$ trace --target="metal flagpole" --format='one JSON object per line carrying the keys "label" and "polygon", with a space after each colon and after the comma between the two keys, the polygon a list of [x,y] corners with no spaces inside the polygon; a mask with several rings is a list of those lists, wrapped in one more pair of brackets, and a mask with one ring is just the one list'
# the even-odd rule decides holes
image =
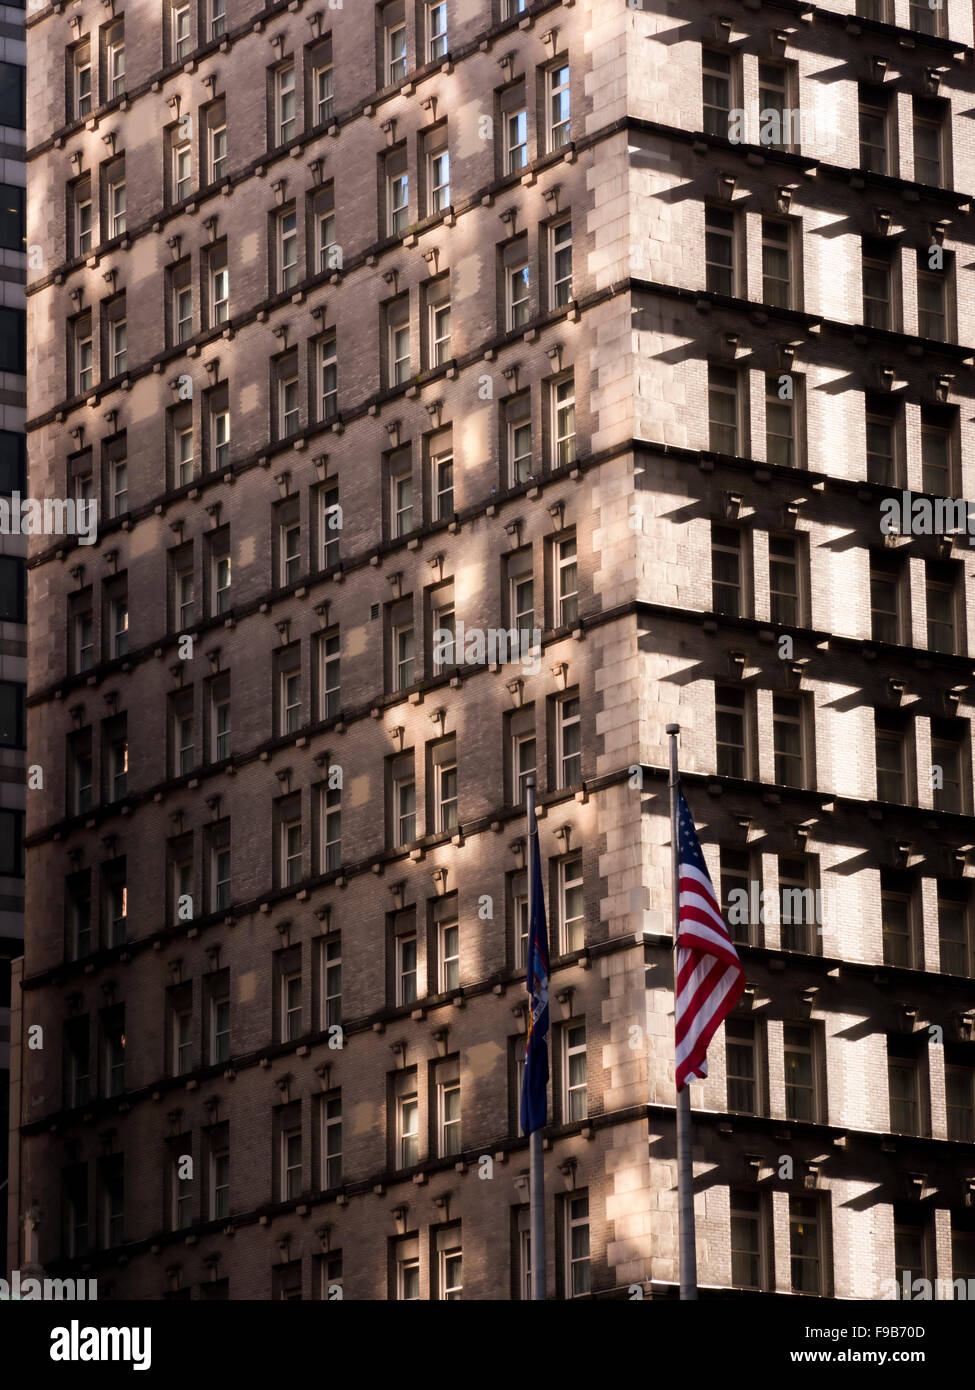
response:
{"label": "metal flagpole", "polygon": [[[679,1254],[680,1300],[696,1300],[698,1296],[697,1284],[692,1154],[691,1149],[691,1112],[689,1083],[676,1096],[676,1132],[678,1184]],[[676,1010],[678,967],[679,899],[678,756],[678,737],[680,730],[679,724],[668,724],[665,729],[670,739],[670,773],[669,778],[672,854],[672,898],[673,902],[675,1034],[676,1042]]]}
{"label": "metal flagpole", "polygon": [[[546,1300],[545,1205],[542,1128],[537,1128],[530,1134],[530,1244],[532,1300]],[[535,776],[528,776],[526,780],[526,805],[528,834],[527,879],[527,896],[529,931],[533,920],[534,866],[534,855],[537,851],[537,825],[535,815]]]}

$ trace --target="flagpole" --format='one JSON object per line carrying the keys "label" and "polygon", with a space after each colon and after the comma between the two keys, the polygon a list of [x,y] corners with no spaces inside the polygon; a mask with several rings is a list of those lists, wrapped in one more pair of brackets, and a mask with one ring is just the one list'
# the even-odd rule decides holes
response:
{"label": "flagpole", "polygon": [[[542,1128],[535,1128],[530,1135],[530,1237],[532,1300],[546,1300],[545,1202]],[[537,851],[537,824],[535,814],[535,778],[530,774],[526,779],[526,807],[528,836],[527,875],[527,902],[529,923],[533,921],[534,855]]]}
{"label": "flagpole", "polygon": [[[678,1186],[679,1253],[680,1300],[698,1300],[696,1261],[695,1224],[693,1200],[693,1173],[691,1143],[690,1083],[686,1083],[676,1097],[676,1134]],[[671,828],[672,868],[673,941],[675,1021],[677,996],[679,915],[679,837],[678,814],[678,746],[679,724],[667,724],[666,731],[670,740],[670,766],[669,781]]]}

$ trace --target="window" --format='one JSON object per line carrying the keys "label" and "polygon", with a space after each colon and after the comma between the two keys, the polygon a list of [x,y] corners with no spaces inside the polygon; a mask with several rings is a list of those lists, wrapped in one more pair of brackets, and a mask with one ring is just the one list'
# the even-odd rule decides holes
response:
{"label": "window", "polygon": [[66,883],[68,918],[67,924],[68,936],[68,954],[71,959],[78,960],[90,955],[95,946],[92,933],[90,872],[84,871],[70,876]]}
{"label": "window", "polygon": [[729,120],[734,101],[733,60],[730,54],[704,49],[702,54],[703,116],[703,129],[705,133],[727,138],[729,133]]}
{"label": "window", "polygon": [[313,205],[313,229],[311,238],[315,248],[315,265],[318,273],[340,269],[342,265],[342,252],[337,240],[333,182],[329,180],[316,196]]}
{"label": "window", "polygon": [[226,32],[225,0],[207,0],[208,18],[208,39],[213,40],[222,37]]}
{"label": "window", "polygon": [[882,554],[873,554],[870,561],[871,635],[875,641],[899,644],[903,641],[902,624],[903,603],[902,598],[903,570],[899,561]]}
{"label": "window", "polygon": [[746,739],[746,695],[743,690],[725,686],[715,688],[717,768],[718,775],[743,779],[749,775],[749,760]]}
{"label": "window", "polygon": [[910,881],[900,876],[881,874],[881,917],[883,952],[883,960],[886,965],[912,968],[915,964],[913,896]]}
{"label": "window", "polygon": [[739,374],[735,369],[712,365],[708,369],[709,448],[717,452],[736,456],[739,452]]}
{"label": "window", "polygon": [[893,273],[892,252],[886,243],[863,240],[862,276],[863,292],[863,322],[866,327],[881,329],[892,329],[895,325],[893,294]]}
{"label": "window", "polygon": [[438,948],[438,992],[443,993],[458,992],[460,986],[459,926],[456,920],[438,922],[437,940]]}
{"label": "window", "polygon": [[790,626],[799,626],[804,620],[802,575],[804,555],[802,538],[796,535],[775,536],[771,534],[768,539],[769,562],[770,620],[774,623]]}
{"label": "window", "polygon": [[549,260],[550,308],[555,309],[568,305],[572,297],[572,223],[570,218],[566,218],[548,227]]}
{"label": "window", "polygon": [[300,956],[294,948],[286,952],[280,962],[280,999],[281,1041],[286,1042],[297,1040],[303,1033],[302,994],[302,980],[300,964]]}
{"label": "window", "polygon": [[[504,127],[504,174],[517,174],[526,167],[528,162],[527,121],[527,111],[524,109],[506,110],[503,116]],[[518,90],[519,97],[523,100],[524,90],[522,85]]]}
{"label": "window", "polygon": [[331,334],[319,340],[317,347],[318,415],[318,421],[323,423],[334,418],[337,413],[337,352],[335,335]]}
{"label": "window", "polygon": [[391,782],[391,804],[392,812],[391,835],[393,847],[406,845],[416,839],[416,802],[415,781],[412,754],[395,760],[392,765]]}
{"label": "window", "polygon": [[302,825],[300,813],[300,805],[296,798],[284,803],[279,810],[279,831],[280,881],[283,888],[297,885],[302,879]]}
{"label": "window", "polygon": [[[417,939],[415,930],[397,933],[395,937],[396,995],[396,1005],[403,1005],[415,1002],[417,998]],[[402,914],[412,922],[412,914]]]}
{"label": "window", "polygon": [[931,720],[931,763],[934,809],[962,815],[967,812],[969,775],[967,754],[969,741],[967,721]]}
{"label": "window", "polygon": [[64,1029],[65,1080],[65,1105],[70,1108],[86,1104],[90,1094],[90,1055],[89,1016],[85,1015],[65,1022]]}
{"label": "window", "polygon": [[736,617],[744,616],[746,608],[744,540],[741,530],[712,523],[711,532],[712,603],[715,614]]}
{"label": "window", "polygon": [[506,329],[512,331],[528,325],[530,317],[530,266],[526,261],[516,265],[505,267]]}
{"label": "window", "polygon": [[946,108],[940,102],[924,101],[915,97],[913,111],[914,178],[917,182],[933,187],[950,188],[948,154],[950,125],[947,118]]}
{"label": "window", "polygon": [[870,88],[861,88],[859,106],[859,132],[860,166],[864,171],[885,175],[891,173],[890,160],[889,109],[885,95]]}
{"label": "window", "polygon": [[456,649],[456,615],[453,583],[449,582],[429,591],[429,628],[432,650],[430,666],[433,674],[437,675],[457,664],[459,655]]}
{"label": "window", "polygon": [[866,399],[866,450],[867,478],[869,482],[887,486],[898,486],[902,479],[897,410],[884,401],[869,395]]}
{"label": "window", "polygon": [[173,61],[178,62],[184,61],[190,50],[191,39],[190,26],[190,8],[188,4],[173,5],[171,13],[171,32],[172,54]]}
{"label": "window", "polygon": [[791,1025],[786,1023],[783,1030],[784,1048],[785,1098],[786,1118],[816,1122],[821,1121],[818,1079],[818,1063],[815,1032],[812,1027],[805,1025]]}
{"label": "window", "polygon": [[85,313],[76,320],[74,326],[74,360],[75,368],[72,394],[83,394],[90,391],[94,384],[94,356],[91,313]]}
{"label": "window", "polygon": [[302,1187],[302,1139],[300,1125],[300,1120],[296,1122],[289,1117],[287,1125],[280,1130],[280,1160],[281,1183],[280,1200],[284,1201],[293,1200],[301,1195]]}
{"label": "window", "polygon": [[797,104],[794,96],[795,72],[793,67],[760,60],[758,68],[760,143],[773,149],[790,150],[794,148],[794,135],[798,134],[798,117]]}
{"label": "window", "polygon": [[276,262],[277,276],[276,290],[279,292],[293,288],[298,282],[298,252],[297,213],[293,206],[277,214],[275,221]]}
{"label": "window", "polygon": [[213,327],[228,320],[229,314],[229,273],[227,259],[227,242],[222,242],[205,251],[207,281],[208,327]]}
{"label": "window", "polygon": [[334,117],[334,72],[331,56],[331,47],[330,43],[314,55],[312,70],[312,107],[315,127],[331,122]]}
{"label": "window", "polygon": [[972,917],[967,886],[951,882],[939,883],[938,900],[938,922],[940,953],[940,968],[942,972],[962,976],[972,976],[975,959],[975,937],[972,930]]}
{"label": "window", "polygon": [[581,708],[579,696],[575,694],[561,697],[555,701],[556,761],[557,788],[566,788],[578,785],[582,780],[581,763],[582,759],[581,720]]}
{"label": "window", "polygon": [[891,1046],[894,1040],[888,1039],[888,1071],[891,1133],[918,1135],[920,1110],[918,1065],[916,1057],[891,1055]]}
{"label": "window", "polygon": [[969,1065],[945,1065],[945,1080],[947,1123],[947,1134],[949,1139],[969,1143],[975,1141],[975,1069]]}
{"label": "window", "polygon": [[341,830],[341,787],[326,786],[320,789],[320,872],[327,873],[337,872],[342,863]]}
{"label": "window", "polygon": [[278,358],[273,365],[276,393],[276,432],[278,438],[285,439],[297,433],[300,427],[300,402],[297,351],[292,351]]}
{"label": "window", "polygon": [[342,950],[340,934],[336,933],[322,940],[320,961],[321,979],[321,992],[320,1027],[331,1028],[340,1025],[342,1014]]}
{"label": "window", "polygon": [[735,297],[739,290],[739,233],[736,217],[732,211],[722,208],[706,208],[705,213],[705,257],[706,289],[711,292]]}
{"label": "window", "polygon": [[944,0],[938,0],[934,3],[930,0],[909,0],[908,11],[910,27],[915,31],[934,36],[945,36],[945,14],[947,6]]}
{"label": "window", "polygon": [[109,312],[111,316],[108,321],[108,376],[114,378],[123,374],[127,365],[127,321],[124,315],[125,307],[124,295],[120,304],[116,304]]}
{"label": "window", "polygon": [[447,364],[451,358],[451,311],[448,285],[439,286],[433,291],[437,296],[434,302],[428,300],[429,364],[431,369]]}
{"label": "window", "polygon": [[[109,947],[117,947],[125,942],[127,935],[127,897],[126,862],[124,857],[102,867],[102,878],[104,897],[104,940]],[[19,857],[20,841],[15,845]],[[8,815],[16,815],[20,813],[4,813]]]}
{"label": "window", "polygon": [[532,436],[530,395],[525,394],[503,405],[504,431],[504,440],[506,448],[507,472],[506,485],[514,487],[528,482],[533,477]]}
{"label": "window", "polygon": [[434,833],[444,833],[456,829],[458,822],[458,778],[456,740],[452,737],[435,746],[431,755],[432,761],[431,765],[434,797]]}
{"label": "window", "polygon": [[[92,107],[92,81],[90,40],[86,39],[75,47],[72,52],[73,106],[74,119],[84,119],[91,115]],[[11,121],[4,112],[1,124],[19,126],[24,124],[23,119]],[[6,78],[11,65],[5,64],[3,76]],[[23,78],[21,69],[19,78],[22,90]]]}
{"label": "window", "polygon": [[0,681],[0,747],[9,747],[22,748],[26,746],[25,725],[25,688],[22,684],[8,681]]}
{"label": "window", "polygon": [[125,1088],[125,1039],[124,1006],[117,1005],[102,1011],[101,1018],[102,1046],[102,1096],[113,1097],[121,1094]]}
{"label": "window", "polygon": [[760,1193],[733,1190],[730,1195],[731,1282],[734,1287],[759,1290],[767,1288],[766,1253],[768,1245]]}
{"label": "window", "polygon": [[[928,249],[918,250],[917,289],[918,317],[918,335],[925,338],[948,342],[954,335],[949,316],[949,285],[953,262],[950,253],[944,253],[939,246],[936,257]],[[935,268],[931,265],[933,260],[943,268]]]}
{"label": "window", "polygon": [[23,622],[26,620],[26,608],[25,567],[23,561],[13,556],[0,556],[0,620]]}
{"label": "window", "polygon": [[460,1301],[462,1297],[462,1255],[460,1226],[437,1232],[437,1256],[438,1264],[437,1273],[439,1297],[446,1301]]}
{"label": "window", "polygon": [[83,814],[89,811],[92,805],[93,765],[91,749],[91,733],[88,729],[82,733],[80,737],[75,736],[71,744],[71,772],[72,794],[70,800],[72,814]]}
{"label": "window", "polygon": [[576,456],[575,406],[574,376],[570,376],[552,384],[551,389],[553,455],[553,466],[558,468],[574,463]]}
{"label": "window", "polygon": [[231,755],[231,714],[229,677],[219,677],[210,684],[210,752],[212,762],[219,762]]}
{"label": "window", "polygon": [[570,139],[570,70],[568,64],[560,64],[547,70],[546,82],[548,121],[548,150],[554,151],[566,145]]}
{"label": "window", "polygon": [[755,1115],[760,1113],[759,1096],[759,1068],[760,1056],[755,1021],[733,1015],[727,1019],[725,1025],[725,1045],[727,1088],[727,1105],[730,1112]]}
{"label": "window", "polygon": [[321,1098],[321,1184],[323,1191],[339,1186],[342,1181],[342,1105],[340,1092]]}
{"label": "window", "polygon": [[341,708],[341,672],[340,637],[338,629],[319,634],[317,652],[318,700],[317,717],[323,720],[337,718]]}
{"label": "window", "polygon": [[792,230],[789,224],[763,217],[761,225],[762,247],[762,290],[763,302],[768,305],[781,308],[793,308]]}
{"label": "window", "polygon": [[[747,849],[741,850],[730,847],[721,847],[719,869],[721,910],[734,941],[746,944],[762,944],[761,929],[763,922],[761,899],[754,897],[761,887],[761,860]],[[756,920],[752,923],[754,905]]]}
{"label": "window", "polygon": [[450,205],[450,158],[446,143],[448,129],[444,126],[425,142],[426,152],[427,209],[429,216],[445,212]]}
{"label": "window", "polygon": [[275,663],[277,670],[278,688],[279,734],[283,736],[297,732],[301,728],[302,718],[301,675],[300,662],[300,642],[275,653]]}
{"label": "window", "polygon": [[960,654],[958,642],[959,620],[959,606],[955,566],[928,561],[925,568],[925,591],[927,622],[927,645],[930,651]]}
{"label": "window", "polygon": [[805,785],[814,770],[806,746],[811,740],[811,730],[801,696],[774,695],[772,709],[775,782],[783,785],[800,787]]}
{"label": "window", "polygon": [[192,482],[196,475],[194,435],[190,406],[174,410],[171,416],[173,471],[173,479],[175,487],[182,487]]}
{"label": "window", "polygon": [[588,1294],[591,1288],[590,1256],[589,1203],[588,1194],[572,1194],[565,1199],[565,1286],[568,1297],[573,1297]]}
{"label": "window", "polygon": [[294,137],[296,132],[296,104],[295,67],[293,62],[275,70],[274,77],[275,144],[282,145],[289,143]]}
{"label": "window", "polygon": [[[0,62],[0,125],[18,129],[26,129],[26,110],[25,91],[26,69],[21,58],[21,63]],[[88,69],[88,90],[87,109],[74,112],[78,116],[90,114],[90,63]],[[88,47],[87,40],[83,48],[87,54]],[[76,82],[75,91],[79,90]]]}
{"label": "window", "polygon": [[220,182],[227,174],[228,150],[228,140],[225,101],[219,100],[207,108],[204,115],[207,158],[208,183],[213,184]]}
{"label": "window", "polygon": [[398,83],[405,79],[407,71],[407,34],[402,4],[388,5],[385,14],[384,36],[385,48],[385,80],[381,85],[386,86]]}
{"label": "window", "polygon": [[562,1075],[563,1081],[562,1110],[563,1122],[568,1123],[585,1119],[587,1115],[587,1085],[586,1030],[584,1023],[568,1023],[561,1027],[562,1051]]}
{"label": "window", "polygon": [[531,1287],[531,1247],[530,1208],[526,1206],[518,1209],[516,1217],[517,1226],[515,1235],[516,1245],[514,1256],[517,1262],[519,1298],[524,1301],[530,1301],[532,1296]]}
{"label": "window", "polygon": [[171,739],[173,770],[173,775],[177,777],[189,774],[195,765],[195,748],[194,721],[192,707],[192,693],[182,692],[174,699],[171,722]]}
{"label": "window", "polygon": [[279,583],[283,587],[296,583],[301,573],[301,529],[296,507],[289,506],[279,515],[278,530],[279,562]]}
{"label": "window", "polygon": [[403,1088],[396,1097],[396,1167],[402,1169],[415,1165],[419,1159],[419,1107],[416,1089],[416,1071],[412,1070],[396,1080]]}
{"label": "window", "polygon": [[192,338],[194,332],[193,319],[193,300],[190,262],[188,258],[170,271],[170,305],[171,343],[180,344]]}
{"label": "window", "polygon": [[507,612],[508,624],[519,633],[522,643],[534,642],[535,618],[533,560],[532,548],[528,546],[504,558],[508,589],[508,607]]}
{"label": "window", "polygon": [[553,615],[555,627],[568,626],[578,622],[578,577],[576,536],[572,534],[555,540],[553,549],[555,610]]}
{"label": "window", "polygon": [[[76,674],[90,669],[94,664],[94,622],[90,607],[90,598],[84,610],[73,615],[71,627],[73,669]],[[9,616],[13,618],[15,610],[9,613],[9,601],[8,603]],[[17,567],[18,572],[22,567],[19,563]],[[11,569],[11,574],[17,573]]]}
{"label": "window", "polygon": [[957,449],[956,414],[953,408],[942,409],[937,407],[921,405],[921,418],[922,488],[924,492],[941,497],[955,496],[957,476]]}
{"label": "window", "polygon": [[[92,249],[93,214],[90,176],[85,176],[72,183],[73,252],[74,256],[87,256]],[[23,249],[22,245],[14,249]]]}
{"label": "window", "polygon": [[229,528],[222,528],[217,534],[211,533],[207,539],[209,582],[209,612],[214,615],[222,615],[228,613],[231,607],[231,583],[232,571],[229,544]]}
{"label": "window", "polygon": [[231,855],[230,824],[228,820],[219,824],[208,827],[208,872],[210,888],[210,911],[223,911],[231,906]]}
{"label": "window", "polygon": [[[391,532],[393,539],[411,534],[415,528],[414,513],[412,467],[409,471],[400,471],[390,476],[390,504]],[[402,467],[402,459],[391,463],[391,467]]]}
{"label": "window", "polygon": [[856,14],[861,17],[880,22],[887,23],[893,23],[892,6],[892,0],[857,0],[856,7]]}
{"label": "window", "polygon": [[171,1142],[170,1177],[170,1203],[169,1218],[170,1230],[180,1230],[192,1224],[193,1182],[186,1174],[192,1170],[191,1153],[191,1135],[185,1135]]}
{"label": "window", "polygon": [[172,203],[180,203],[190,195],[192,183],[192,147],[188,140],[174,141],[171,152],[171,171]]}
{"label": "window", "polygon": [[224,970],[207,977],[207,1020],[208,1060],[211,1065],[229,1060],[231,1052],[230,1015],[230,979],[228,970]]}
{"label": "window", "polygon": [[585,947],[585,909],[582,855],[574,855],[570,858],[559,862],[558,869],[560,941],[562,954],[570,954]]}
{"label": "window", "polygon": [[907,800],[908,780],[908,735],[903,716],[896,712],[877,710],[875,714],[875,735],[878,801],[903,803]]}
{"label": "window", "polygon": [[430,441],[430,469],[432,509],[434,519],[438,521],[452,520],[454,513],[454,462],[451,436],[449,430]]}
{"label": "window", "polygon": [[403,147],[385,156],[386,199],[387,217],[387,235],[392,236],[403,236],[409,225],[409,176],[406,164],[406,149]]}
{"label": "window", "polygon": [[447,9],[446,0],[433,0],[433,3],[428,3],[426,7],[427,62],[435,62],[441,60],[447,55]]}
{"label": "window", "polygon": [[128,747],[126,716],[120,715],[104,723],[103,730],[103,739],[107,754],[106,799],[113,802],[122,799],[127,795]]}
{"label": "window", "polygon": [[122,235],[126,229],[126,189],[124,160],[118,168],[114,167],[106,178],[106,188],[108,217],[107,234],[109,239]]}
{"label": "window", "polygon": [[790,1238],[790,1258],[792,1291],[822,1296],[824,1291],[820,1209],[817,1199],[789,1196]]}
{"label": "window", "polygon": [[804,857],[779,855],[778,862],[780,939],[782,949],[812,953],[818,953],[819,931],[817,904],[819,899],[812,881],[815,861]]}
{"label": "window", "polygon": [[169,1020],[171,1043],[171,1074],[175,1076],[183,1075],[193,1069],[193,1013],[192,984],[178,986],[169,991]]}
{"label": "window", "polygon": [[208,1159],[207,1192],[208,1217],[212,1220],[226,1219],[230,1214],[230,1169],[229,1124],[225,1122],[211,1127],[206,1131],[206,1143]]}
{"label": "window", "polygon": [[171,552],[171,565],[173,580],[173,626],[175,631],[182,631],[191,626],[194,620],[195,602],[195,579],[193,566],[192,543]]}
{"label": "window", "polygon": [[396,1299],[402,1301],[413,1301],[420,1299],[420,1272],[418,1248],[419,1244],[417,1238],[397,1242],[395,1263],[396,1275]]}
{"label": "window", "polygon": [[126,655],[128,651],[128,628],[129,616],[127,598],[123,597],[111,600],[109,613],[110,625],[110,658],[116,658]]}
{"label": "window", "polygon": [[508,716],[511,745],[512,805],[525,805],[527,798],[527,778],[536,774],[537,755],[534,722],[534,706],[514,712]]}
{"label": "window", "polygon": [[453,1058],[439,1063],[436,1068],[436,1097],[437,1155],[441,1157],[461,1153],[461,1084],[458,1058]]}
{"label": "window", "polygon": [[[914,1279],[925,1277],[928,1266],[925,1231],[920,1222],[923,1218],[920,1209],[911,1204],[894,1204],[894,1272],[899,1286],[903,1288],[905,1278],[909,1288]],[[912,1220],[916,1216],[918,1220],[917,1224]]]}
{"label": "window", "polygon": [[389,384],[393,387],[404,384],[409,381],[411,365],[411,352],[408,302],[404,302],[389,310],[388,329],[388,370]]}

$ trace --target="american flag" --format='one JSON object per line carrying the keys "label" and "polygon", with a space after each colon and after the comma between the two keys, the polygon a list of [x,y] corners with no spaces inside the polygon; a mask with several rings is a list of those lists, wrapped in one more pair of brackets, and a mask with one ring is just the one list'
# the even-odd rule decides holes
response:
{"label": "american flag", "polygon": [[678,786],[678,857],[679,893],[676,1002],[675,1006],[676,1084],[678,1092],[691,1080],[707,1076],[706,1050],[713,1035],[735,1005],[745,986],[744,971],[720,911],[687,802]]}

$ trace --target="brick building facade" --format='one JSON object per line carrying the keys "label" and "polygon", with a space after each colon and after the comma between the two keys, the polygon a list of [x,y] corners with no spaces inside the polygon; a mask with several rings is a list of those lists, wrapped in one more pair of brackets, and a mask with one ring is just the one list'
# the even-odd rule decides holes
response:
{"label": "brick building facade", "polygon": [[[522,1298],[528,1290],[527,1143],[518,1133],[519,1052],[524,1042],[524,776],[537,775],[552,952],[552,1122],[547,1139],[549,1271],[555,1296],[669,1296],[677,1276],[666,724],[680,722],[685,787],[750,980],[694,1095],[699,1277],[705,1288],[877,1297],[897,1274],[975,1278],[972,830],[970,553],[963,537],[884,535],[881,506],[907,488],[941,498],[971,495],[969,222],[972,7],[782,4],[627,8],[617,3],[344,6],[79,2],[29,18],[29,243],[41,249],[29,289],[32,491],[99,505],[98,541],[32,537],[28,739],[44,785],[29,793],[27,886],[31,925],[15,988],[10,1264],[27,1210],[43,1267],[97,1276],[103,1297]],[[518,654],[497,647],[498,632],[525,635]]]}

